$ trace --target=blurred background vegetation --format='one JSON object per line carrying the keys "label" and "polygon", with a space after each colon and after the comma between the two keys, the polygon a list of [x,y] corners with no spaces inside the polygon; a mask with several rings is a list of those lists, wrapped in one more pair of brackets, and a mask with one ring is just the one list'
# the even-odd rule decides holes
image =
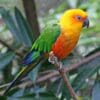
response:
{"label": "blurred background vegetation", "polygon": [[[86,29],[83,29],[80,39],[77,46],[71,54],[64,62],[65,66],[70,66],[83,61],[85,58],[87,61],[87,63],[82,65],[77,69],[70,71],[69,76],[70,81],[73,87],[80,99],[81,100],[100,100],[100,0],[36,0],[33,2],[34,0],[0,0],[0,94],[3,95],[2,94],[6,88],[9,84],[14,78],[16,76],[23,66],[21,64],[21,60],[31,47],[34,41],[39,35],[41,31],[47,24],[51,24],[57,22],[57,21],[65,10],[67,9],[74,8],[80,8],[86,10],[88,13],[90,21],[90,28]],[[58,74],[55,73],[57,73],[54,66],[46,62],[41,63],[25,77],[11,90],[7,96],[2,96],[0,98],[0,100],[70,100],[70,96],[64,85],[62,80]],[[89,59],[94,58],[91,60]]]}

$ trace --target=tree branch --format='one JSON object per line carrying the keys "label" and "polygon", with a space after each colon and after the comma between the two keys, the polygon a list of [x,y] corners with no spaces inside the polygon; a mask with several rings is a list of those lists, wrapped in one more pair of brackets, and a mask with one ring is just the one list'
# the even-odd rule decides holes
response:
{"label": "tree branch", "polygon": [[78,100],[77,99],[76,95],[74,91],[68,78],[64,69],[64,67],[63,69],[61,64],[60,64],[55,56],[52,51],[49,53],[49,61],[53,64],[54,64],[57,69],[58,70],[61,77],[62,77],[66,87],[68,90],[71,96],[74,100]]}
{"label": "tree branch", "polygon": [[[62,77],[67,88],[70,94],[74,100],[78,100],[77,99],[76,95],[71,85],[71,83],[70,83],[65,71],[64,71],[60,69],[59,72]],[[59,66],[58,66],[54,65],[59,68],[61,67]]]}
{"label": "tree branch", "polygon": [[[95,59],[100,58],[100,50],[99,52],[95,52],[97,53],[91,55],[91,56],[84,58],[79,62],[74,64],[71,64],[71,65],[64,68],[65,72],[69,72],[77,69],[81,67],[84,67],[84,65],[90,63],[94,61]],[[41,72],[39,75],[35,83],[38,84],[42,82],[44,82],[53,78],[54,77],[59,77],[59,72],[54,70],[51,70],[51,72],[50,70],[48,74],[41,75]],[[22,82],[20,84],[16,84],[15,88],[20,87],[21,89],[20,85],[21,86],[26,82],[27,82],[26,86],[30,86],[28,85],[33,86],[34,85],[31,81],[26,78],[24,78],[24,82],[22,78]],[[10,85],[10,83],[6,84],[2,85],[1,84],[0,89],[4,89]],[[0,92],[1,96],[3,93],[1,90]],[[96,67],[95,65],[94,67]]]}
{"label": "tree branch", "polygon": [[[86,64],[90,62],[95,61],[93,60],[99,57],[100,57],[100,51],[98,52],[97,52],[94,54],[93,54],[90,56],[82,59],[80,62],[72,64],[68,66],[67,66],[64,68],[65,72],[69,72],[73,70],[77,69],[84,66]],[[37,83],[48,80],[49,79],[55,76],[58,76],[59,74],[59,72],[57,71],[53,71],[49,74],[44,75],[46,76],[39,77],[41,76],[40,74],[37,80]]]}
{"label": "tree branch", "polygon": [[37,14],[36,9],[35,0],[23,0],[23,4],[25,11],[26,16],[31,28],[32,28],[33,33],[35,33],[35,38],[37,38],[38,37],[40,33],[39,28]]}

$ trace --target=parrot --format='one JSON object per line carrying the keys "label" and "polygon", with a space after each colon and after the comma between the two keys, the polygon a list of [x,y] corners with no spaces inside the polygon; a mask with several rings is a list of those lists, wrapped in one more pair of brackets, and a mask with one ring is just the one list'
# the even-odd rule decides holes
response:
{"label": "parrot", "polygon": [[[81,31],[83,27],[89,27],[89,21],[87,12],[81,9],[77,9],[78,8],[74,9],[70,9],[65,11],[62,15],[58,21],[58,23],[52,25],[48,25],[42,29],[40,36],[36,39],[32,46],[32,47],[29,52],[24,58],[22,62],[22,63],[24,66],[28,65],[27,66],[23,68],[11,83],[5,91],[4,94],[5,96],[11,88],[12,87],[17,83],[15,82],[22,78],[25,74],[30,72],[34,67],[35,66],[42,60],[45,55],[50,53],[52,51],[56,58],[60,60],[58,61],[61,61],[69,55],[72,50],[73,50],[77,43],[79,39]],[[29,65],[32,64],[33,62],[33,65],[32,66],[28,66]],[[50,59],[48,59],[49,60],[50,62]],[[47,57],[49,58],[49,56]]]}

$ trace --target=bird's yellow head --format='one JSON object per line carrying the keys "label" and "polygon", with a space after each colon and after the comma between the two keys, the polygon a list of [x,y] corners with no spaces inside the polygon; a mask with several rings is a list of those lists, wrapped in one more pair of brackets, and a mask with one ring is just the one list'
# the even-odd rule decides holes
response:
{"label": "bird's yellow head", "polygon": [[88,17],[86,12],[80,9],[72,9],[65,11],[65,12],[62,16],[60,20],[60,23],[61,29],[67,31],[65,30],[70,31],[71,31],[75,33],[80,33],[80,32],[82,28],[82,27],[87,26],[88,28],[89,24],[89,21],[87,17]]}

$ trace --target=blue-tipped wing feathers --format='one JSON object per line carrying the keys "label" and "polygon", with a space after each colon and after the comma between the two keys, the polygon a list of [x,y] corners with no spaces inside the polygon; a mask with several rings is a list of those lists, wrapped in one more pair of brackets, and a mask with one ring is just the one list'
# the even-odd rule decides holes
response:
{"label": "blue-tipped wing feathers", "polygon": [[23,65],[28,65],[32,63],[34,61],[40,56],[40,52],[36,51],[32,51],[28,53],[25,57],[22,62]]}

